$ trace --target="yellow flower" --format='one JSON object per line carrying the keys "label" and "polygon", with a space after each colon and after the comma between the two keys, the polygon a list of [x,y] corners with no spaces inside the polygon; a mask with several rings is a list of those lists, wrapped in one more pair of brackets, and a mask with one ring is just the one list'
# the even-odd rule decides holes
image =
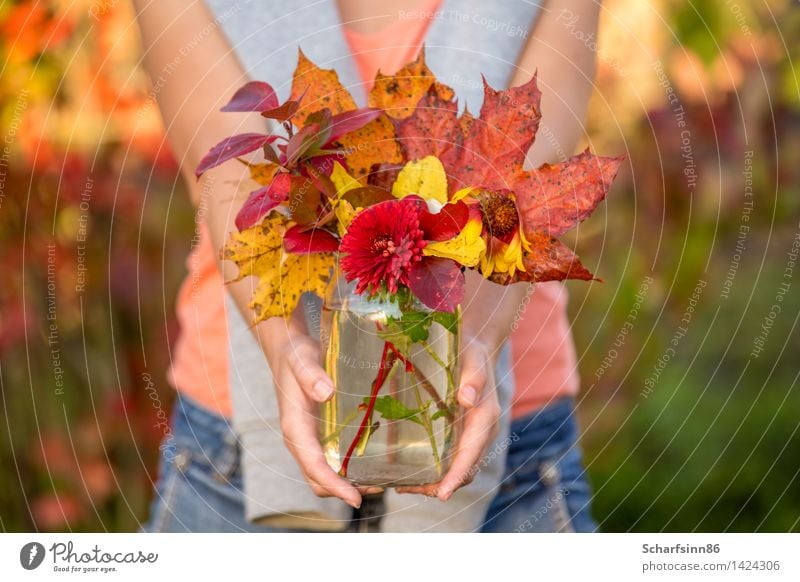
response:
{"label": "yellow flower", "polygon": [[438,203],[440,207],[448,202],[447,191],[448,193],[447,177],[443,166],[439,159],[434,156],[428,156],[420,160],[408,162],[399,173],[392,187],[392,194],[397,198],[403,198],[409,195],[418,195],[427,202],[434,201]]}
{"label": "yellow flower", "polygon": [[480,217],[476,216],[469,219],[464,227],[458,235],[452,239],[444,241],[430,242],[423,250],[423,255],[434,256],[452,259],[461,264],[468,267],[476,267],[486,252],[486,245],[481,235],[483,227]]}
{"label": "yellow flower", "polygon": [[354,217],[362,208],[354,208],[347,200],[343,199],[344,195],[351,190],[362,187],[361,183],[359,182],[348,173],[340,163],[334,161],[334,166],[330,178],[336,189],[337,197],[333,202],[333,206],[334,212],[337,218],[337,229],[340,236],[344,235],[350,223]]}
{"label": "yellow flower", "polygon": [[471,187],[466,187],[454,193],[451,198],[451,202],[455,202],[460,201],[470,196],[477,188]]}
{"label": "yellow flower", "polygon": [[524,236],[518,210],[512,193],[505,191],[481,191],[476,198],[481,207],[487,251],[481,258],[480,270],[485,277],[489,277],[494,273],[501,273],[513,276],[517,270],[526,271],[523,259],[525,252],[531,250],[530,244]]}
{"label": "yellow flower", "polygon": [[524,251],[530,251],[531,247],[520,227],[508,243],[503,242],[497,239],[491,240],[488,252],[481,257],[481,271],[484,276],[488,277],[495,273],[506,273],[513,276],[517,270],[526,271],[523,260]]}
{"label": "yellow flower", "polygon": [[338,197],[340,198],[347,192],[354,189],[362,187],[361,183],[350,175],[340,163],[334,161],[334,166],[330,176],[330,178],[336,189]]}
{"label": "yellow flower", "polygon": [[343,237],[347,229],[355,216],[363,208],[355,208],[346,200],[340,199],[336,201],[334,210],[337,220],[337,228],[339,235]]}

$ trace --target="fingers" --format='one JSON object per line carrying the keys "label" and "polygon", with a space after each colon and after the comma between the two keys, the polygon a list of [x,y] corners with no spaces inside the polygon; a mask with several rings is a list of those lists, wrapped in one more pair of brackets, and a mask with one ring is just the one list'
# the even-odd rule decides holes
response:
{"label": "fingers", "polygon": [[435,497],[442,501],[447,501],[457,489],[470,483],[476,475],[479,469],[479,463],[487,444],[493,440],[497,431],[497,424],[500,414],[500,409],[495,393],[492,398],[485,399],[480,406],[469,411],[465,414],[463,431],[459,439],[458,448],[453,459],[452,464],[446,475],[439,482],[417,486],[397,487],[396,492],[401,493],[419,494],[431,497]]}
{"label": "fingers", "polygon": [[320,497],[337,497],[353,507],[360,507],[362,499],[359,490],[332,470],[325,460],[318,434],[317,402],[323,402],[332,396],[334,388],[331,380],[320,365],[318,347],[309,337],[293,336],[275,355],[275,362],[270,362],[274,375],[280,413],[280,422],[285,444],[294,458],[313,492]]}
{"label": "fingers", "polygon": [[[383,487],[375,486],[361,486],[355,485],[356,489],[362,496],[383,493],[385,489]],[[314,481],[309,480],[307,479],[313,493],[319,497],[332,497],[333,495],[327,490]]]}
{"label": "fingers", "polygon": [[478,345],[473,341],[467,346],[462,355],[462,365],[458,393],[458,401],[461,406],[467,409],[471,409],[477,406],[483,392],[487,379],[487,368],[489,359],[483,347]]}
{"label": "fingers", "polygon": [[379,486],[357,486],[357,489],[361,495],[366,495],[382,493],[384,492],[384,488]]}
{"label": "fingers", "polygon": [[353,507],[358,508],[361,504],[361,495],[355,487],[332,470],[325,460],[322,449],[317,436],[316,421],[313,414],[287,414],[282,417],[281,425],[287,447],[295,458],[315,494],[322,497],[334,496],[341,499]]}
{"label": "fingers", "polygon": [[495,398],[493,402],[489,402],[468,412],[465,416],[463,432],[459,440],[458,448],[449,470],[436,488],[435,495],[442,501],[448,500],[457,489],[471,482],[474,478],[478,470],[478,464],[488,443],[492,440],[496,432],[500,411]]}
{"label": "fingers", "polygon": [[478,463],[488,443],[495,437],[500,409],[493,383],[489,382],[488,368],[490,360],[486,351],[482,344],[472,342],[462,355],[462,369],[458,394],[459,404],[465,408],[463,432],[459,438],[458,447],[449,470],[440,482],[418,486],[398,487],[396,492],[420,494],[430,497],[436,497],[442,501],[448,500],[457,489],[471,482],[478,470]]}
{"label": "fingers", "polygon": [[433,483],[424,485],[412,486],[406,486],[396,487],[396,492],[400,494],[419,494],[424,495],[427,497],[437,497],[437,493],[440,483]]}
{"label": "fingers", "polygon": [[319,363],[317,352],[315,348],[305,343],[300,343],[288,347],[287,363],[299,386],[308,397],[317,402],[325,402],[334,394],[334,384]]}

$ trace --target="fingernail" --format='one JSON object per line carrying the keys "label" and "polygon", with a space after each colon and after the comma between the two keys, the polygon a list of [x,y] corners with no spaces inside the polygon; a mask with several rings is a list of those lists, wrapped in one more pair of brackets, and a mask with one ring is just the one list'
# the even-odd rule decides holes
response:
{"label": "fingernail", "polygon": [[476,400],[477,394],[476,389],[468,385],[461,388],[460,393],[459,392],[462,403],[470,407],[474,406]]}
{"label": "fingernail", "polygon": [[314,394],[316,399],[320,401],[326,401],[332,396],[334,389],[331,383],[325,380],[320,380],[313,386],[312,391]]}
{"label": "fingernail", "polygon": [[361,502],[351,501],[346,502],[355,509],[359,509],[361,506]]}

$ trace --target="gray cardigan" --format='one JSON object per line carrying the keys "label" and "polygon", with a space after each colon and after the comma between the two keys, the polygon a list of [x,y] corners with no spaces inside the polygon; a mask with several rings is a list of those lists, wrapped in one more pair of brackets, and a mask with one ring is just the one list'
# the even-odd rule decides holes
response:
{"label": "gray cardigan", "polygon": [[[266,525],[319,530],[338,530],[346,525],[352,510],[337,499],[320,499],[312,493],[283,443],[270,371],[262,352],[230,297],[228,297],[229,357],[234,426],[241,442],[246,515],[249,520]],[[365,92],[343,35],[337,7],[333,0],[297,0],[290,2],[243,0],[205,0],[250,77],[269,82],[283,99],[289,94],[298,47],[321,68],[335,68],[343,84],[350,90],[357,102],[364,104]],[[432,19],[425,41],[427,63],[440,80],[453,87],[462,106],[465,102],[473,113],[479,111],[483,96],[481,74],[495,89],[507,86],[539,10],[538,3],[525,0],[444,0],[436,14],[421,15]],[[428,502],[417,496],[399,496],[388,490],[385,498],[387,514],[383,521],[384,531],[473,531],[478,528],[502,476],[509,426],[508,407],[513,391],[509,349],[505,346],[496,371],[499,394],[505,411],[497,441],[490,447],[474,482],[458,491],[446,504]],[[306,310],[318,309],[319,301],[306,301]],[[422,16],[408,11],[400,17],[414,18]]]}

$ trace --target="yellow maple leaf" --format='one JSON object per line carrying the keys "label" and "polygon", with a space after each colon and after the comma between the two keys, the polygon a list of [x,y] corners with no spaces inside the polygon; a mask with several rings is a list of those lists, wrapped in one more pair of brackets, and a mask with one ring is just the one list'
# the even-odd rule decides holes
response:
{"label": "yellow maple leaf", "polygon": [[[270,293],[262,295],[257,292],[252,303],[261,307],[260,311],[255,306],[257,321],[271,317],[289,317],[296,307],[301,295],[306,292],[316,293],[319,297],[324,297],[335,262],[334,253],[324,253],[294,254],[284,253],[284,259],[281,268],[280,276],[276,286],[272,280],[269,289]],[[269,306],[264,300],[270,300]]]}
{"label": "yellow maple leaf", "polygon": [[350,175],[340,163],[334,162],[330,178],[333,183],[339,197],[340,198],[348,191],[361,187],[361,183]]}
{"label": "yellow maple leaf", "polygon": [[335,210],[335,214],[337,218],[337,228],[340,238],[344,236],[349,226],[356,214],[361,208],[357,209],[352,206],[346,199],[339,199],[336,204]]}
{"label": "yellow maple leaf", "polygon": [[312,292],[323,297],[335,262],[333,253],[312,253],[304,255],[286,253],[283,248],[283,235],[290,222],[282,215],[274,212],[260,224],[240,232],[233,232],[223,251],[223,258],[234,262],[239,269],[237,277],[230,282],[237,281],[249,276],[257,277],[257,281],[249,307],[255,312],[255,324],[270,317],[289,317],[295,309],[303,292]]}
{"label": "yellow maple leaf", "polygon": [[250,176],[252,180],[263,186],[270,185],[276,173],[280,168],[278,165],[271,162],[258,163],[250,164],[252,163],[242,162],[246,164],[250,172]]}
{"label": "yellow maple leaf", "polygon": [[346,200],[342,198],[347,192],[362,187],[361,183],[350,175],[341,164],[335,161],[330,177],[336,189],[337,194],[337,198],[334,202],[334,208],[337,219],[337,229],[340,235],[343,236],[355,215],[360,209],[356,209]]}
{"label": "yellow maple leaf", "polygon": [[278,213],[273,213],[259,224],[239,232],[232,232],[222,252],[222,257],[235,263],[239,269],[237,277],[230,282],[238,281],[248,276],[260,276],[271,264],[276,272],[280,265],[280,255],[282,248],[282,241],[286,226],[286,218]]}

